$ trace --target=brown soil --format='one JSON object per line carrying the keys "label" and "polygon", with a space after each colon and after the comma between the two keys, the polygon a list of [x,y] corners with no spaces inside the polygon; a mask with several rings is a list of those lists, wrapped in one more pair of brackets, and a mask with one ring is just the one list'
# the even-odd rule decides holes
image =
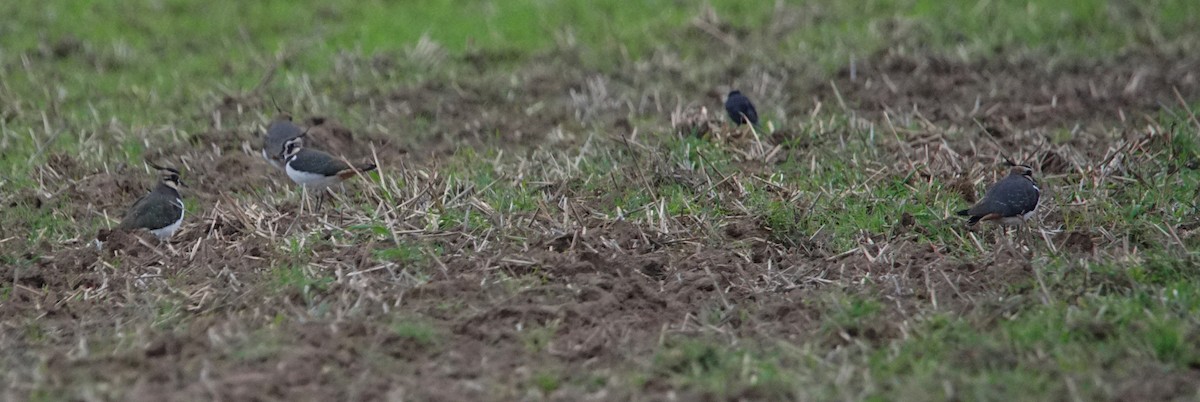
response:
{"label": "brown soil", "polygon": [[[377,264],[368,250],[387,245],[368,242],[355,249],[314,248],[313,252],[340,271],[317,274],[335,279],[319,288],[277,290],[279,278],[271,272],[288,260],[275,245],[244,227],[234,211],[219,209],[186,226],[171,242],[159,244],[147,233],[110,233],[101,251],[89,245],[60,249],[27,269],[0,272],[0,276],[20,287],[0,309],[8,317],[40,315],[39,326],[55,329],[49,341],[71,343],[79,335],[97,336],[112,330],[86,317],[106,317],[106,321],[137,320],[153,307],[171,330],[148,324],[142,337],[127,345],[96,346],[92,355],[74,356],[67,349],[50,356],[45,373],[56,382],[70,383],[108,373],[144,373],[129,378],[130,396],[151,398],[166,393],[188,398],[375,399],[399,392],[420,399],[490,399],[489,387],[533,381],[531,367],[554,367],[563,378],[585,378],[597,370],[619,369],[654,352],[657,339],[715,325],[740,337],[792,339],[814,333],[833,345],[855,340],[882,342],[895,338],[908,310],[932,303],[953,311],[966,311],[973,303],[1029,279],[1029,262],[1014,251],[1002,251],[983,264],[956,262],[927,245],[902,242],[873,262],[861,253],[837,260],[771,245],[763,228],[750,221],[729,221],[722,237],[700,243],[621,221],[534,243],[525,249],[504,247],[485,253],[463,253],[445,258],[445,270],[419,286],[404,285],[390,269],[349,277],[347,273],[368,270]],[[893,300],[879,320],[857,326],[828,329],[817,325],[829,311],[821,296],[835,289]],[[273,325],[270,319],[344,297],[366,300],[353,320],[288,321]],[[397,334],[383,304],[423,320],[440,334],[431,342]],[[756,258],[736,248],[710,247],[740,241],[765,245]],[[506,286],[504,281],[532,277],[541,278],[532,286]],[[866,277],[878,278],[869,286],[847,286]],[[582,390],[568,387],[560,396],[569,398]],[[210,373],[197,383],[194,369]],[[80,319],[101,327],[79,327]],[[10,347],[34,347],[23,342]]]}
{"label": "brown soil", "polygon": [[[1185,99],[1196,99],[1200,94],[1200,72],[1195,68],[1200,62],[1189,55],[1135,54],[1101,62],[1073,62],[1049,63],[1043,59],[996,59],[974,62],[963,62],[940,57],[925,57],[886,51],[858,65],[853,78],[848,67],[841,70],[834,82],[842,97],[856,109],[876,116],[889,111],[894,118],[914,113],[934,122],[949,122],[965,127],[975,127],[975,120],[992,132],[1034,127],[1070,127],[1077,124],[1089,125],[1100,122],[1141,121],[1143,116],[1165,107],[1180,107],[1176,91]],[[832,87],[821,88],[822,98],[833,101]]]}

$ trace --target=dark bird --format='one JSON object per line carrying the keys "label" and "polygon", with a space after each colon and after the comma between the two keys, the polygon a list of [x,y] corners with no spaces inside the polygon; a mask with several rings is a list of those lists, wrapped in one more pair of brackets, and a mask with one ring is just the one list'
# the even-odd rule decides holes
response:
{"label": "dark bird", "polygon": [[725,104],[725,108],[730,118],[737,125],[741,125],[747,123],[757,127],[759,122],[758,115],[754,106],[749,99],[737,90],[733,90],[728,95]]}
{"label": "dark bird", "polygon": [[147,229],[161,241],[170,237],[180,226],[184,217],[184,207],[179,190],[180,185],[186,186],[180,179],[179,171],[175,168],[158,166],[151,163],[151,166],[158,170],[161,178],[157,186],[149,193],[138,199],[126,213],[118,229],[125,230]]}
{"label": "dark bird", "polygon": [[294,182],[310,189],[321,190],[350,178],[360,173],[371,171],[377,167],[373,164],[365,163],[352,166],[343,160],[321,151],[303,147],[302,143],[304,139],[303,135],[288,141],[285,145],[285,170],[287,174]]}
{"label": "dark bird", "polygon": [[1040,195],[1040,190],[1032,175],[1034,170],[1028,165],[1006,162],[1011,166],[1010,173],[1004,178],[993,185],[986,193],[983,199],[970,208],[958,211],[957,215],[969,217],[967,224],[971,226],[981,221],[995,221],[1004,226],[1021,226],[1032,216],[1039,203]]}
{"label": "dark bird", "polygon": [[283,168],[284,161],[285,145],[290,140],[301,137],[305,132],[298,126],[292,123],[292,118],[290,115],[281,113],[268,126],[264,138],[262,152],[264,158],[273,165],[279,168]]}

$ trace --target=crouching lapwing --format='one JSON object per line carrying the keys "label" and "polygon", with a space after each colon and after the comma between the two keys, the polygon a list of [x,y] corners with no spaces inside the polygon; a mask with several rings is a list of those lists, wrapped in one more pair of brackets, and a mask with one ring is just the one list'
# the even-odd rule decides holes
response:
{"label": "crouching lapwing", "polygon": [[374,170],[376,166],[370,163],[352,165],[341,159],[321,151],[303,147],[304,136],[302,136],[289,140],[285,145],[285,170],[289,178],[306,189],[320,191],[322,195],[318,203],[318,208],[324,197],[325,190],[332,185],[340,183],[358,174]]}
{"label": "crouching lapwing", "polygon": [[733,90],[727,96],[725,103],[725,108],[731,120],[738,126],[748,123],[757,129],[759,120],[758,115],[754,106],[749,99],[738,90]]}
{"label": "crouching lapwing", "polygon": [[958,211],[957,215],[968,217],[967,225],[972,226],[981,221],[994,221],[1005,227],[1022,227],[1027,220],[1031,218],[1039,204],[1040,196],[1040,190],[1035,180],[1032,176],[1033,170],[1029,165],[1017,164],[1005,160],[1010,167],[1010,173],[987,190],[984,198],[971,208]]}
{"label": "crouching lapwing", "polygon": [[146,228],[161,241],[165,240],[178,230],[184,218],[184,206],[179,189],[180,184],[186,186],[180,179],[180,173],[177,169],[170,167],[164,167],[151,164],[160,173],[160,181],[152,191],[138,199],[128,210],[117,229],[129,231]]}
{"label": "crouching lapwing", "polygon": [[281,169],[284,167],[285,145],[288,141],[295,139],[304,135],[304,130],[292,123],[292,119],[290,115],[284,114],[279,114],[268,126],[264,138],[262,152],[263,157],[274,166]]}

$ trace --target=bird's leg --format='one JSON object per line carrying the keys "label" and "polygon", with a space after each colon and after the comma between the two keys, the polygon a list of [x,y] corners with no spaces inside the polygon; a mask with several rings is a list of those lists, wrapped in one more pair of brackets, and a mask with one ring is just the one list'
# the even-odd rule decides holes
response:
{"label": "bird's leg", "polygon": [[1011,244],[1019,251],[1021,246],[1025,246],[1027,245],[1022,236],[1021,226],[1019,225],[1012,227],[1012,234],[1010,238]]}
{"label": "bird's leg", "polygon": [[[302,193],[302,198],[300,204],[300,214],[303,215],[305,211],[305,205],[310,203],[309,196],[307,190],[308,186],[301,185]],[[309,205],[309,210],[312,210],[311,205]]]}
{"label": "bird's leg", "polygon": [[1021,233],[1020,226],[1011,226],[1007,224],[1001,224],[1005,244],[1008,249],[1014,252],[1021,253],[1025,244],[1020,235]]}
{"label": "bird's leg", "polygon": [[1027,248],[1032,252],[1035,247],[1035,241],[1032,229],[1026,222],[1022,222],[1021,227],[1024,233],[1023,240],[1026,244]]}
{"label": "bird's leg", "polygon": [[318,198],[318,200],[316,210],[317,211],[321,210],[322,207],[325,201],[325,199],[328,193],[328,189],[322,189]]}
{"label": "bird's leg", "polygon": [[997,243],[1004,242],[1010,247],[1014,246],[1013,245],[1012,239],[1009,234],[1009,227],[1006,225],[1000,224],[1000,233],[997,239]]}
{"label": "bird's leg", "polygon": [[1025,233],[1026,233],[1022,224],[1017,224],[1014,228],[1014,241],[1019,243],[1019,245],[1028,249],[1029,243],[1026,239]]}
{"label": "bird's leg", "polygon": [[154,248],[156,253],[162,254],[164,247],[166,252],[173,254],[175,253],[175,250],[169,241],[165,240],[167,239],[156,236],[155,237],[157,241]]}
{"label": "bird's leg", "polygon": [[331,187],[327,187],[321,190],[321,199],[320,204],[323,205],[328,200],[331,204],[332,208],[336,199],[337,195]]}

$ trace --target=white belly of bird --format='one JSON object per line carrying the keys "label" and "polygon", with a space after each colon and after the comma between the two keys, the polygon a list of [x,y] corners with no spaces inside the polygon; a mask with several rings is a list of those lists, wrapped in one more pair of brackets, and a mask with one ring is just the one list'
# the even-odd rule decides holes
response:
{"label": "white belly of bird", "polygon": [[181,210],[179,218],[173,223],[162,228],[149,230],[161,241],[169,238],[173,233],[179,229],[183,220],[185,213],[183,209],[183,204],[181,200],[177,200],[176,203],[180,206]]}
{"label": "white belly of bird", "polygon": [[339,182],[337,176],[326,176],[319,174],[300,171],[293,169],[290,164],[286,166],[286,173],[293,181],[310,189],[317,190],[321,190]]}
{"label": "white belly of bird", "polygon": [[1028,212],[1023,216],[1023,220],[1027,221],[1033,217],[1036,211],[1036,207],[1035,209]]}

